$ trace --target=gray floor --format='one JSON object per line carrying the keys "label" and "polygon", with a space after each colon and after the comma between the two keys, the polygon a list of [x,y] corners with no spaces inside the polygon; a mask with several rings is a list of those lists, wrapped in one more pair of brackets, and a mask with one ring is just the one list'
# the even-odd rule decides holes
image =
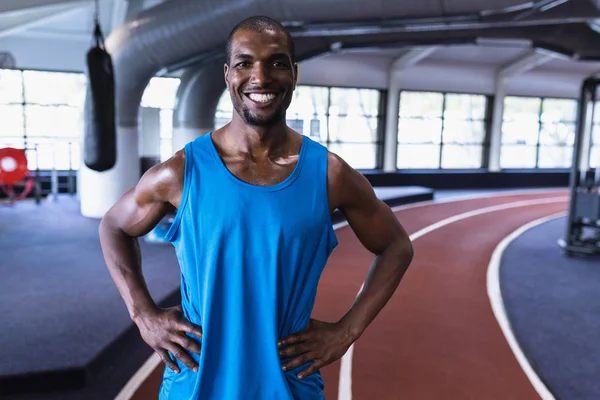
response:
{"label": "gray floor", "polygon": [[509,319],[516,337],[523,351],[540,377],[559,400],[600,400],[600,257],[566,257],[556,243],[564,231],[566,218],[562,217],[533,228],[514,241],[506,250],[501,261],[500,277],[502,294]]}

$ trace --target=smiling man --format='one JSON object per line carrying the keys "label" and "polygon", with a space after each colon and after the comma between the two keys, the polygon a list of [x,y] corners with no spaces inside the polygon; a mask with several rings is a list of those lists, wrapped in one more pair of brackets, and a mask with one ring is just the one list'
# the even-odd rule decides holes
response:
{"label": "smiling man", "polygon": [[[323,399],[323,385],[319,369],[339,359],[360,336],[392,296],[412,260],[412,246],[406,232],[389,208],[377,198],[367,180],[326,148],[286,126],[285,114],[296,86],[297,72],[292,38],[282,25],[268,17],[251,17],[234,28],[228,40],[224,77],[235,110],[229,124],[193,141],[167,161],[150,169],[107,213],[100,226],[100,239],[108,268],[143,339],[166,363],[159,399],[245,400]],[[318,283],[328,258],[337,244],[330,215],[339,208],[365,248],[375,255],[362,291],[345,315],[332,323],[310,319]],[[162,310],[153,302],[143,278],[138,237],[149,232],[171,209],[177,212],[166,238],[173,243],[180,264],[182,305]]]}

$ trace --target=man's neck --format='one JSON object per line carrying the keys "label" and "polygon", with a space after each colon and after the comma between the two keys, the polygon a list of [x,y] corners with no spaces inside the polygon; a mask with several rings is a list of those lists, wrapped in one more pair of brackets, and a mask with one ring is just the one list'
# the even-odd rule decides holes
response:
{"label": "man's neck", "polygon": [[283,156],[287,149],[288,135],[288,130],[285,121],[269,126],[254,126],[248,125],[241,121],[234,119],[230,123],[228,131],[224,132],[226,141],[231,151],[240,154],[246,154],[253,158],[272,157]]}

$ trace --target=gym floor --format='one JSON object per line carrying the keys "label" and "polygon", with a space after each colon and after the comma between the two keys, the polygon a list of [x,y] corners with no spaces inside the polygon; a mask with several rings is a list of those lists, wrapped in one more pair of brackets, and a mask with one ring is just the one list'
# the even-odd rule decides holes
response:
{"label": "gym floor", "polygon": [[[323,369],[326,399],[491,399],[600,399],[600,388],[593,377],[600,375],[600,364],[594,361],[599,355],[593,340],[596,325],[588,323],[594,310],[580,306],[582,312],[572,312],[567,323],[587,335],[571,335],[564,321],[554,315],[551,310],[572,307],[578,303],[599,304],[600,280],[595,279],[597,260],[571,260],[561,254],[555,242],[562,233],[568,202],[568,191],[561,189],[469,193],[436,193],[436,200],[394,207],[395,213],[411,235],[415,248],[415,259],[398,290],[381,314],[341,360]],[[349,227],[343,222],[335,225],[340,244],[331,256],[320,283],[314,314],[315,319],[335,320],[345,312],[360,289],[372,257],[360,244]],[[121,359],[130,366],[113,382],[121,382],[116,400],[156,398],[163,367],[154,355],[135,356],[121,353]],[[161,276],[153,262],[147,268],[153,273],[150,285],[154,292],[166,296],[168,291],[157,282],[177,283],[170,257],[151,253],[166,251],[164,246],[145,246],[146,260],[157,259],[170,266]],[[564,275],[569,277],[568,287],[586,287],[554,299],[560,306],[553,305],[539,288],[538,281],[557,293],[552,285],[565,286]],[[15,399],[62,399],[81,398],[82,392],[72,390],[66,393],[14,396]],[[47,206],[54,209],[53,224],[63,219],[59,211],[69,207],[64,203]],[[546,307],[526,298],[532,291],[543,299]],[[544,338],[537,329],[539,325],[558,334]],[[586,263],[574,272],[564,273],[573,262]],[[110,283],[105,277],[99,278],[99,291]],[[579,341],[560,340],[561,333],[563,338],[571,336]],[[100,272],[102,265],[86,267]],[[5,209],[0,211],[5,217],[11,210]],[[528,269],[538,268],[536,273],[528,273]],[[109,369],[120,370],[112,364]]]}

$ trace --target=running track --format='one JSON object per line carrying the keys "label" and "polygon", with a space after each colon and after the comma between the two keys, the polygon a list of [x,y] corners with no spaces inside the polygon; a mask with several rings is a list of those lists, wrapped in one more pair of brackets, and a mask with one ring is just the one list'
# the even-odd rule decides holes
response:
{"label": "running track", "polygon": [[[325,395],[328,400],[371,399],[432,400],[436,399],[479,400],[527,400],[540,398],[508,344],[491,308],[486,285],[487,267],[496,246],[516,229],[536,219],[566,211],[568,206],[568,194],[566,189],[507,193],[473,198],[419,203],[394,209],[396,215],[413,238],[415,257],[399,288],[388,304],[353,347],[343,361],[345,369],[351,365],[351,373],[340,381],[341,360],[322,369],[326,386]],[[364,250],[349,227],[339,224],[336,232],[340,243],[330,258],[320,283],[313,318],[336,321],[346,312],[359,290],[372,260],[372,255]],[[156,398],[163,368],[153,356],[118,399],[145,400]]]}

